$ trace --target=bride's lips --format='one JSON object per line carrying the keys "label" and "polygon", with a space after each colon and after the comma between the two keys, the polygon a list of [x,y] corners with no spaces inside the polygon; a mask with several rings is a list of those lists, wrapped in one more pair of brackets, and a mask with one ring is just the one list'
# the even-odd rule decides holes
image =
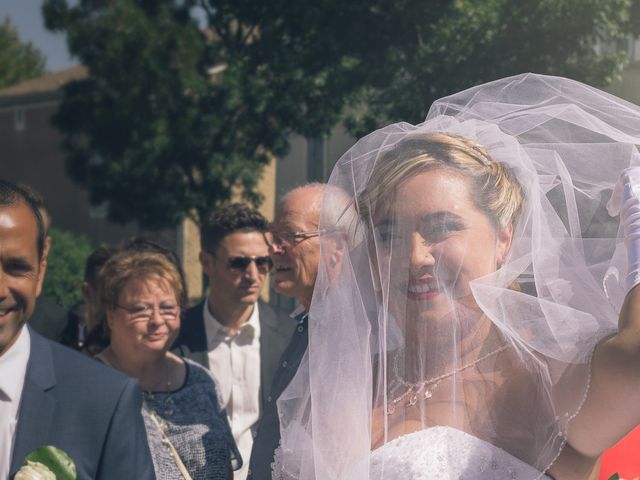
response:
{"label": "bride's lips", "polygon": [[421,277],[423,278],[411,280],[407,286],[406,291],[407,299],[415,301],[428,301],[434,299],[443,293],[441,286],[434,277]]}

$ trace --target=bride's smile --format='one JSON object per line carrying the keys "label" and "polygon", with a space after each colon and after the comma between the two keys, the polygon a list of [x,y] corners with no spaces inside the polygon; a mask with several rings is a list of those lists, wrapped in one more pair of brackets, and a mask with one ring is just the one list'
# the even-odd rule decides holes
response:
{"label": "bride's smile", "polygon": [[389,303],[393,314],[398,318],[404,317],[408,321],[440,319],[452,311],[459,302],[469,305],[473,304],[469,282],[495,271],[506,257],[511,238],[511,228],[497,229],[495,220],[477,207],[471,199],[469,189],[469,180],[462,174],[446,167],[426,170],[401,183],[392,195],[393,199],[375,224],[376,234],[379,239],[378,262],[382,269],[389,269]]}

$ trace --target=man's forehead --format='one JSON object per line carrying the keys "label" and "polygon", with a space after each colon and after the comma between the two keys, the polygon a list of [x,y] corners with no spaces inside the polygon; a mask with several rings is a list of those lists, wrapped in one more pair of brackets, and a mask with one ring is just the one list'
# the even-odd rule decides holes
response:
{"label": "man's forehead", "polygon": [[283,204],[277,213],[274,221],[274,225],[301,228],[311,226],[317,226],[319,219],[319,212],[311,206],[289,201]]}
{"label": "man's forehead", "polygon": [[263,233],[256,230],[249,231],[239,231],[233,232],[225,236],[218,246],[219,251],[227,251],[246,250],[267,249],[268,247]]}
{"label": "man's forehead", "polygon": [[10,214],[13,213],[6,208],[0,208],[0,228],[11,229],[16,228],[19,224],[18,220],[15,215]]}
{"label": "man's forehead", "polygon": [[37,223],[36,219],[28,205],[21,201],[18,201],[14,204],[10,205],[0,206],[0,228],[10,229],[21,228],[30,228],[37,229]]}
{"label": "man's forehead", "polygon": [[38,247],[37,242],[38,237],[37,224],[36,220],[30,208],[25,204],[20,201],[13,205],[0,206],[0,246],[5,254],[17,249],[20,250],[20,256],[25,254],[32,255],[31,248],[36,256]]}

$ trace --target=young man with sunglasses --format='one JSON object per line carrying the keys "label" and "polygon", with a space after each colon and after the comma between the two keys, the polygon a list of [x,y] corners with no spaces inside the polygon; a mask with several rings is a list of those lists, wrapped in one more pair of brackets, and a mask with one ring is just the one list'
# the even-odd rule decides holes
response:
{"label": "young man with sunglasses", "polygon": [[268,221],[257,210],[238,204],[234,204],[214,210],[201,224],[201,245],[200,262],[209,281],[208,297],[186,312],[179,335],[173,347],[174,351],[207,367],[217,379],[222,408],[226,410],[234,437],[243,459],[243,467],[234,473],[234,480],[244,480],[247,476],[254,435],[259,417],[269,397],[273,377],[279,365],[279,359],[287,345],[295,324],[287,313],[262,302],[259,297],[272,265],[265,238],[268,228]]}

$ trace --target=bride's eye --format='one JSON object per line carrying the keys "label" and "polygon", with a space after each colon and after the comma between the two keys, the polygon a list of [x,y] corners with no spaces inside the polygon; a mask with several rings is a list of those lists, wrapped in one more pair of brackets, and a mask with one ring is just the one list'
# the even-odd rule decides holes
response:
{"label": "bride's eye", "polygon": [[427,243],[438,243],[450,237],[451,235],[464,229],[464,225],[460,222],[451,220],[449,221],[445,221],[433,223],[426,225],[425,226],[420,233]]}

